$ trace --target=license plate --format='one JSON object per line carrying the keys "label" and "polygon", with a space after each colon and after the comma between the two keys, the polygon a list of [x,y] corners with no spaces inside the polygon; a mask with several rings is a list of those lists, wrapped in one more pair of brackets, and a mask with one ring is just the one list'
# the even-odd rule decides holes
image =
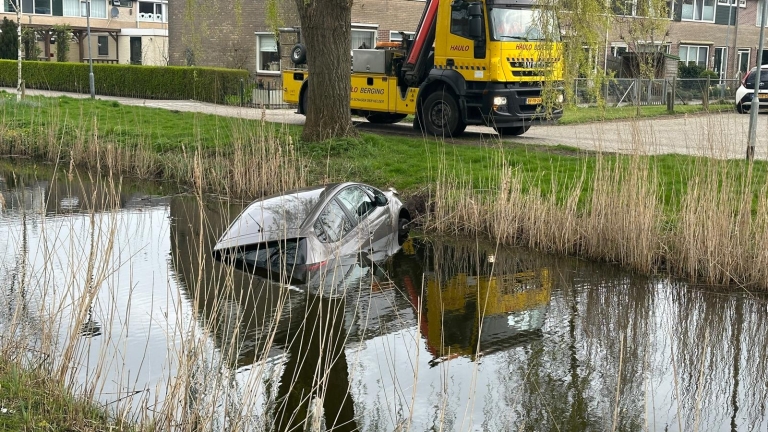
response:
{"label": "license plate", "polygon": [[760,100],[764,100],[768,99],[768,94],[759,94],[758,96]]}
{"label": "license plate", "polygon": [[[526,103],[527,104],[529,105],[540,104],[542,103],[542,98],[538,97],[539,98],[527,98]],[[766,96],[768,96],[767,94]]]}

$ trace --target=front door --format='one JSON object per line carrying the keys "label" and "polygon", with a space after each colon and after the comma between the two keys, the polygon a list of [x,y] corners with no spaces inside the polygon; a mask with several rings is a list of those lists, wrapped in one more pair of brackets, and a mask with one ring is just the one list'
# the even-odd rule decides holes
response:
{"label": "front door", "polygon": [[134,65],[142,65],[142,44],[141,37],[130,37],[130,63]]}
{"label": "front door", "polygon": [[725,78],[726,80],[727,58],[727,47],[715,47],[714,54],[714,59],[713,70],[718,74],[719,80],[722,83]]}

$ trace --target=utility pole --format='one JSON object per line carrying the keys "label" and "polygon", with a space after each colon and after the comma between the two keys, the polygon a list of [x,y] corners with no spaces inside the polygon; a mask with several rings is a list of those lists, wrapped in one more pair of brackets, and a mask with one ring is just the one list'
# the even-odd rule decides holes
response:
{"label": "utility pole", "polygon": [[88,52],[89,60],[89,83],[90,95],[91,99],[95,99],[95,89],[93,69],[93,63],[91,51],[91,37],[90,18],[91,0],[86,0],[86,7],[87,29]]}
{"label": "utility pole", "polygon": [[760,105],[759,98],[759,91],[762,83],[761,79],[762,63],[762,57],[764,45],[764,35],[766,23],[766,15],[768,15],[768,1],[763,1],[763,7],[761,13],[761,21],[759,36],[759,43],[757,57],[757,64],[753,98],[750,107],[749,137],[746,157],[748,161],[752,161],[754,157],[758,113]]}

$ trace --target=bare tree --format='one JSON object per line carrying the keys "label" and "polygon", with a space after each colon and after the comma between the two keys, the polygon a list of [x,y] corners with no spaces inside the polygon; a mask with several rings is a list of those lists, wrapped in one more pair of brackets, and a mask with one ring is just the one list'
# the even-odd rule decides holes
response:
{"label": "bare tree", "polygon": [[22,95],[23,82],[22,75],[22,39],[21,16],[21,9],[20,4],[21,0],[10,0],[9,3],[16,12],[17,20],[17,29],[18,45],[17,66],[18,70],[17,89],[17,96],[16,98],[17,102],[21,101]]}
{"label": "bare tree", "polygon": [[320,141],[332,138],[354,135],[355,131],[352,126],[350,108],[350,84],[351,76],[350,53],[352,0],[296,0],[303,37],[307,48],[307,63],[310,73],[306,95],[306,121],[302,138],[306,141]]}

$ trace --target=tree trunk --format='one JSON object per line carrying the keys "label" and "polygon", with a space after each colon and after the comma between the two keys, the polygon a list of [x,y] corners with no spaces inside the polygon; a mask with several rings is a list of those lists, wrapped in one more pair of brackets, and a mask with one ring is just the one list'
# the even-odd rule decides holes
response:
{"label": "tree trunk", "polygon": [[310,71],[307,93],[306,120],[302,137],[304,141],[320,141],[332,138],[354,135],[355,131],[352,127],[350,108],[350,82],[351,0],[296,0],[301,26],[301,30],[307,50],[307,64]]}

